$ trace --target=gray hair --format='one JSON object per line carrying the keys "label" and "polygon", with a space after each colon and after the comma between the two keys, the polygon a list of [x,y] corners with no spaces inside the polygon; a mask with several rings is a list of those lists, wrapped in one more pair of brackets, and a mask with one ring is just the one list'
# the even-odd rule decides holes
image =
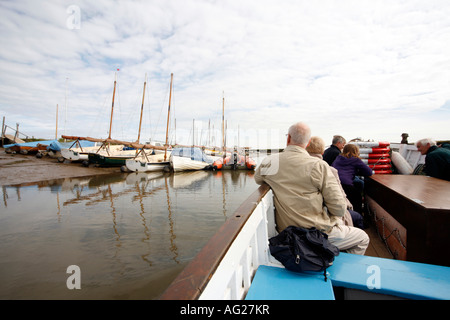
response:
{"label": "gray hair", "polygon": [[416,142],[416,147],[419,143],[423,146],[428,145],[426,144],[430,144],[430,146],[435,146],[436,144],[436,143],[433,139],[429,138],[425,138],[423,139],[422,139]]}
{"label": "gray hair", "polygon": [[332,144],[332,145],[336,145],[335,144],[340,142],[341,143],[345,144],[346,143],[346,139],[339,135],[335,135],[334,137],[333,135]]}
{"label": "gray hair", "polygon": [[308,143],[311,137],[311,131],[308,125],[304,123],[300,122],[294,124],[290,127],[288,132],[291,137],[292,144],[296,144],[306,146]]}

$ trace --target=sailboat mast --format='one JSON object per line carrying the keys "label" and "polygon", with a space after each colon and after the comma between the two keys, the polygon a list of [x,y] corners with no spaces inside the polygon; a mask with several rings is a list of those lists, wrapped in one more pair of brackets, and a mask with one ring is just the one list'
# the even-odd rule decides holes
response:
{"label": "sailboat mast", "polygon": [[164,157],[164,161],[166,161],[167,156],[168,138],[169,123],[170,115],[170,111],[171,101],[172,91],[173,73],[171,73],[170,91],[169,96],[168,114],[167,118],[166,135],[165,147],[166,146]]}
{"label": "sailboat mast", "polygon": [[226,150],[225,141],[225,136],[224,119],[224,94],[223,92],[223,97],[222,114],[222,138],[223,154],[224,159],[225,157]]}
{"label": "sailboat mast", "polygon": [[146,87],[147,78],[147,74],[145,74],[145,78],[143,90],[143,94],[141,108],[140,120],[139,124],[139,128],[137,142],[138,143],[140,142],[140,138],[141,128],[142,119],[144,104],[145,91]]}
{"label": "sailboat mast", "polygon": [[115,94],[116,88],[117,77],[117,73],[115,73],[115,77],[114,86],[112,102],[111,115],[110,120],[109,137],[107,138],[111,139],[112,122],[113,117],[114,103]]}
{"label": "sailboat mast", "polygon": [[57,141],[58,137],[58,105],[57,103],[56,110],[56,125],[55,138]]}

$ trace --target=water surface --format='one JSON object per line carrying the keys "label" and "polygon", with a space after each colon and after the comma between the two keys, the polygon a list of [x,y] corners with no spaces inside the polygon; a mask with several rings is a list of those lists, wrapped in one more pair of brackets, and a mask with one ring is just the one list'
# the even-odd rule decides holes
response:
{"label": "water surface", "polygon": [[[155,299],[162,293],[176,276],[201,249],[208,240],[249,195],[258,187],[254,181],[253,172],[243,171],[196,171],[180,173],[115,174],[106,176],[65,179],[26,186],[16,186],[2,187],[3,199],[0,208],[0,299]],[[79,266],[81,289],[68,289],[66,282],[70,275],[66,269],[72,265]]]}

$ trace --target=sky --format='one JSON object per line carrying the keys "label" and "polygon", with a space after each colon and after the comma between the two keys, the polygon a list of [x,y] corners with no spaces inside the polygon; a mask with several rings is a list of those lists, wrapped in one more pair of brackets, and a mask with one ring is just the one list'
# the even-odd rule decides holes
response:
{"label": "sky", "polygon": [[314,136],[321,136],[328,145],[337,133],[348,139],[400,142],[402,133],[409,133],[409,143],[427,137],[439,140],[450,139],[450,0],[342,0],[338,1],[266,0],[166,0],[128,1],[0,0],[0,114],[10,128],[18,123],[20,132],[37,138],[52,139],[64,135],[106,138],[109,134],[114,85],[116,79],[111,138],[133,142],[138,138],[142,100],[144,104],[140,142],[152,140],[164,141],[168,116],[171,73],[173,78],[170,108],[170,139],[172,143],[222,145],[222,108],[224,104],[226,127],[226,144],[262,148],[284,148],[289,126],[300,121],[308,123]]}

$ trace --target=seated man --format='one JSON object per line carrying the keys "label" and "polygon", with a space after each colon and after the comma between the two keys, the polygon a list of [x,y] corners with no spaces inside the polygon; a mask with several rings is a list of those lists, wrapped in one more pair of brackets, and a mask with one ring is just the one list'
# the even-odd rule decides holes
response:
{"label": "seated man", "polygon": [[287,141],[287,146],[283,152],[266,157],[256,170],[255,180],[258,184],[267,183],[273,191],[276,210],[276,224],[279,232],[291,225],[306,228],[314,227],[328,235],[328,240],[340,249],[351,253],[364,255],[369,243],[369,236],[361,229],[344,225],[342,220],[347,208],[346,201],[334,176],[328,164],[318,158],[310,156],[305,149],[311,137],[310,127],[301,122],[290,126]]}
{"label": "seated man", "polygon": [[332,145],[324,151],[323,156],[323,160],[325,161],[331,166],[334,161],[339,154],[341,154],[342,150],[346,144],[346,140],[342,136],[336,135],[334,135],[332,141]]}
{"label": "seated man", "polygon": [[445,180],[450,181],[450,150],[445,147],[440,147],[436,146],[436,142],[430,139],[420,139],[416,144],[418,150],[422,155],[426,155],[425,160],[425,173],[429,176]]}

